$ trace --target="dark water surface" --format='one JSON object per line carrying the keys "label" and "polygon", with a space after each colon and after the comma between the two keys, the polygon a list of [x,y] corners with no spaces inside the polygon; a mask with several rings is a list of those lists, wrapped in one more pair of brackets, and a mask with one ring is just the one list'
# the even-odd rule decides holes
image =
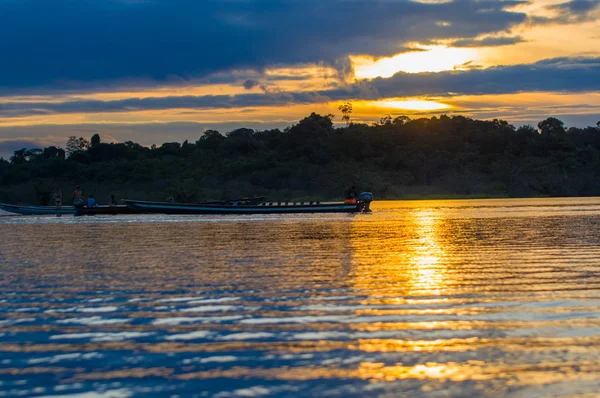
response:
{"label": "dark water surface", "polygon": [[288,396],[437,396],[593,397],[600,389],[600,198],[518,200],[375,202],[372,215],[211,216],[0,217],[0,396],[80,396],[84,397],[177,396],[252,397]]}

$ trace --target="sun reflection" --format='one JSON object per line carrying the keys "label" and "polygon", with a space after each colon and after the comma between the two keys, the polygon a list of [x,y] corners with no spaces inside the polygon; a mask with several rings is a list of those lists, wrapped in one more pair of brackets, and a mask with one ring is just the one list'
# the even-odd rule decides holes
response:
{"label": "sun reflection", "polygon": [[[403,223],[391,223],[380,227],[377,238],[371,235],[352,238],[353,256],[353,279],[355,286],[373,297],[385,297],[386,301],[399,299],[403,296],[438,296],[443,294],[446,281],[446,269],[445,254],[442,242],[443,228],[434,210],[430,209],[414,210]],[[353,230],[358,234],[370,227],[361,220],[353,222]]]}
{"label": "sun reflection", "polygon": [[413,258],[411,270],[414,276],[411,280],[411,291],[421,290],[425,290],[432,294],[441,294],[441,290],[444,282],[444,269],[440,262],[440,258],[443,254],[442,246],[438,244],[437,236],[439,227],[437,220],[431,212],[425,211],[420,211],[415,214],[415,218],[417,223],[417,232],[420,237],[419,245],[416,246],[416,250]]}

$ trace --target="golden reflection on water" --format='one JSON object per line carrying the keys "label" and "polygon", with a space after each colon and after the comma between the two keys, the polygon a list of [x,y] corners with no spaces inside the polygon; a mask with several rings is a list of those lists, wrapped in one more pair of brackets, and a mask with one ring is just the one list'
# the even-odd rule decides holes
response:
{"label": "golden reflection on water", "polygon": [[352,229],[358,237],[351,240],[352,250],[353,282],[356,287],[374,296],[386,296],[391,299],[393,296],[440,295],[444,294],[446,267],[446,255],[442,242],[443,228],[440,215],[430,209],[422,209],[408,214],[404,223],[383,225],[377,228],[381,234],[372,233],[368,236],[360,231],[370,230],[368,220],[357,218],[353,220]]}
{"label": "golden reflection on water", "polygon": [[[384,296],[386,303],[397,303],[406,302],[405,296],[428,296],[429,301],[434,296],[444,295],[447,260],[442,240],[444,235],[441,215],[434,208],[416,210],[408,213],[402,224],[388,226],[382,237],[376,234],[352,240],[354,279],[355,286],[365,293],[378,297]],[[467,375],[462,367],[454,363],[385,366],[362,361],[355,373],[355,377],[385,381],[391,381],[409,378],[428,379],[446,379],[463,380],[482,376]],[[395,352],[401,347],[413,351],[444,351],[469,350],[478,338],[457,341],[450,339],[426,340],[419,339],[399,341],[391,339],[379,340],[359,340],[356,349],[365,352]],[[353,223],[353,230],[358,231],[368,230],[368,221],[357,217]],[[383,324],[369,325],[351,325],[354,330],[382,330]],[[423,329],[435,329],[441,326],[440,321],[420,322],[419,327]],[[372,314],[383,314],[385,311],[368,311]],[[358,310],[356,315],[365,314],[365,310]],[[364,300],[363,304],[368,305],[371,300]],[[377,257],[370,254],[377,253]]]}
{"label": "golden reflection on water", "polygon": [[432,295],[437,295],[442,294],[444,286],[444,279],[445,271],[444,264],[441,260],[444,256],[444,252],[439,242],[440,227],[439,216],[437,217],[430,211],[418,211],[415,214],[416,231],[419,236],[419,245],[413,245],[413,252],[409,254],[409,275],[411,275],[409,285],[409,294],[415,294],[420,291],[426,291]]}

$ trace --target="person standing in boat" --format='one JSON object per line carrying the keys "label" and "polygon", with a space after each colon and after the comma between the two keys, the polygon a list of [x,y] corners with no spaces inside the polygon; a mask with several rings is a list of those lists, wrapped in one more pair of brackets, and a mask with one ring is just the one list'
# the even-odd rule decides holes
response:
{"label": "person standing in boat", "polygon": [[56,205],[56,209],[59,210],[62,208],[62,194],[60,189],[57,189],[54,195],[55,205]]}
{"label": "person standing in boat", "polygon": [[347,191],[346,198],[346,202],[351,201],[355,203],[357,201],[358,197],[358,195],[356,189],[354,185],[352,185]]}
{"label": "person standing in boat", "polygon": [[80,186],[77,186],[75,190],[73,191],[72,196],[73,204],[75,204],[75,201],[80,200],[81,200],[82,194],[82,192]]}
{"label": "person standing in boat", "polygon": [[98,207],[98,206],[95,199],[93,194],[90,194],[88,199],[87,202],[87,207],[90,208]]}
{"label": "person standing in boat", "polygon": [[117,206],[117,204],[114,194],[111,194],[110,197],[110,201],[109,206],[113,207],[116,206]]}

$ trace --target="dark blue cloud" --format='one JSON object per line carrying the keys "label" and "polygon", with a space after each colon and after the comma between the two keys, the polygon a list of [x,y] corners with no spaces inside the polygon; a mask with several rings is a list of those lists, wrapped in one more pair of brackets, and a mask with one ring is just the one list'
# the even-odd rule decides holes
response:
{"label": "dark blue cloud", "polygon": [[540,17],[536,16],[531,18],[530,21],[534,24],[562,24],[577,23],[597,20],[599,15],[598,11],[600,10],[600,1],[596,0],[573,0],[562,3],[550,5],[546,7],[549,10],[554,11],[557,15],[553,17]]}
{"label": "dark blue cloud", "polygon": [[207,76],[216,72],[242,68],[258,70],[271,65],[321,62],[331,65],[350,54],[390,55],[401,51],[407,43],[448,38],[466,39],[505,31],[527,19],[525,14],[507,10],[516,2],[489,0],[457,0],[453,2],[427,4],[404,0],[303,0],[148,0],[144,1],[118,0],[87,1],[77,0],[0,0],[0,54],[4,55],[0,67],[0,85],[5,93],[36,87],[75,89],[115,81],[143,82],[175,82]]}
{"label": "dark blue cloud", "polygon": [[248,79],[244,81],[243,86],[245,89],[250,90],[254,88],[255,87],[260,85],[260,82],[256,80],[252,79]]}
{"label": "dark blue cloud", "polygon": [[374,79],[371,83],[381,97],[420,95],[447,95],[452,93],[477,95],[482,94],[498,94],[541,91],[546,92],[587,92],[600,91],[600,58],[556,58],[539,61],[535,63],[510,66],[502,66],[485,69],[474,69],[466,72],[454,71],[413,74],[399,73],[387,79],[380,78]]}
{"label": "dark blue cloud", "polygon": [[566,12],[572,14],[583,15],[587,15],[592,11],[600,7],[600,2],[597,0],[573,0],[567,2],[549,6],[550,9],[554,9],[562,12]]}
{"label": "dark blue cloud", "polygon": [[521,36],[517,36],[511,37],[505,36],[507,37],[491,37],[480,39],[462,39],[453,41],[451,44],[452,47],[484,47],[499,46],[510,45],[520,43],[525,41]]}

